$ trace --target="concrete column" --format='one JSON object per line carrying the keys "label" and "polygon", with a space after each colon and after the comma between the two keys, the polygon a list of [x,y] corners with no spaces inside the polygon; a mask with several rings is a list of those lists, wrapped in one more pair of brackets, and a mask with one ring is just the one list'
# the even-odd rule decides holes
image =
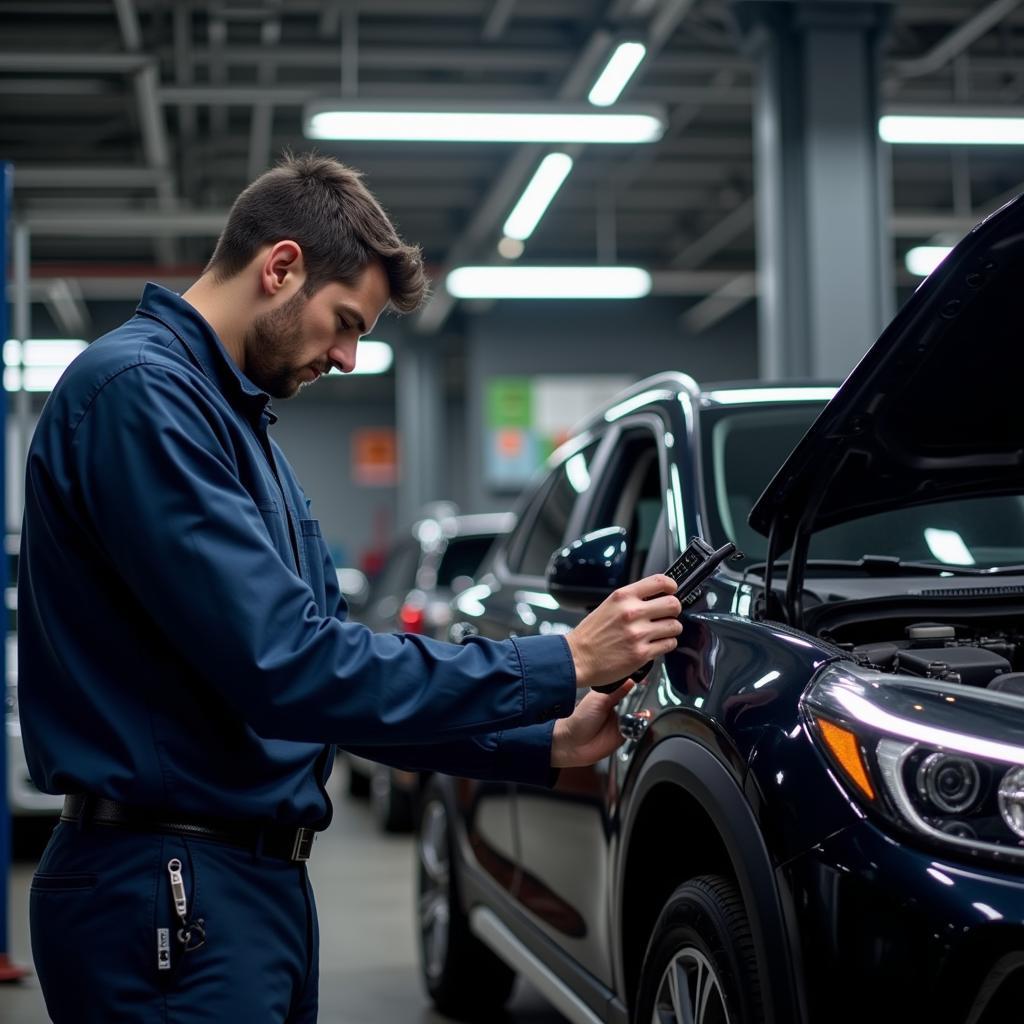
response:
{"label": "concrete column", "polygon": [[444,385],[440,353],[422,336],[412,336],[397,347],[395,368],[396,378],[396,416],[399,456],[399,478],[397,492],[397,524],[403,525],[412,521],[425,502],[446,498],[447,479],[444,470]]}
{"label": "concrete column", "polygon": [[759,291],[759,365],[762,378],[843,378],[876,338],[892,312],[891,249],[887,231],[888,181],[883,175],[877,131],[880,45],[892,6],[891,0],[733,0],[746,47],[758,62],[754,118]]}

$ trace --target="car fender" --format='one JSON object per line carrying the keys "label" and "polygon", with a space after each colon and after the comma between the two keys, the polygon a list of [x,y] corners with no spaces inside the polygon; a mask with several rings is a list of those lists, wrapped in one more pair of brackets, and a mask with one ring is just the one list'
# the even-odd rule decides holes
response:
{"label": "car fender", "polygon": [[[731,870],[741,892],[751,927],[761,981],[766,1024],[801,1024],[806,1021],[805,1001],[799,974],[800,955],[794,911],[773,867],[754,814],[736,779],[712,753],[695,741],[677,735],[659,742],[646,758],[631,788],[627,814],[622,827],[621,855],[617,858],[615,886],[615,935],[621,937],[624,908],[625,879],[631,836],[648,792],[665,782],[680,787],[690,799],[695,800],[716,828],[731,862]],[[625,991],[621,940],[617,938],[615,953],[620,993]]]}

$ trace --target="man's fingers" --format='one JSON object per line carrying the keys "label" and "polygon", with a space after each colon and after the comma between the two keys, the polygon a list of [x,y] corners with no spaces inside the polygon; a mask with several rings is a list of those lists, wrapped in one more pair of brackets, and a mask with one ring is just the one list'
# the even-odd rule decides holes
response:
{"label": "man's fingers", "polygon": [[615,690],[608,693],[601,693],[597,691],[590,691],[602,699],[607,707],[613,707],[617,704],[634,689],[637,684],[632,679],[627,679],[624,683]]}
{"label": "man's fingers", "polygon": [[677,588],[677,583],[664,574],[656,574],[639,580],[623,589],[629,590],[635,595],[645,600],[664,594],[674,594]]}
{"label": "man's fingers", "polygon": [[643,616],[651,620],[666,619],[676,619],[681,615],[682,609],[681,602],[674,596],[661,596],[644,601]]}

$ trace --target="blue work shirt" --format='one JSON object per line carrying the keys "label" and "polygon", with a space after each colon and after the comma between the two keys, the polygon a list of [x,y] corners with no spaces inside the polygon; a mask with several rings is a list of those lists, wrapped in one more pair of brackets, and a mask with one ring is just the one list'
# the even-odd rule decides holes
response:
{"label": "blue work shirt", "polygon": [[19,583],[19,696],[25,752],[34,783],[47,793],[85,793],[185,815],[326,826],[332,812],[324,787],[333,763],[334,743],[395,766],[538,784],[550,783],[551,719],[572,712],[576,678],[567,642],[559,635],[448,645],[421,636],[377,634],[349,620],[327,547],[295,475],[267,430],[275,420],[267,396],[240,372],[203,316],[180,296],[151,283],[133,319],[93,344],[75,360],[46,402],[28,453]]}

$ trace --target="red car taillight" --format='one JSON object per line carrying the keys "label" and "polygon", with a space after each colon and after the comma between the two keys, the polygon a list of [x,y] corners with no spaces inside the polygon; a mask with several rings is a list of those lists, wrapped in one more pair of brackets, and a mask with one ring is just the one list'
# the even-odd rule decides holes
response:
{"label": "red car taillight", "polygon": [[399,614],[399,619],[404,632],[420,634],[424,633],[425,617],[424,609],[416,605],[406,603],[401,608]]}

